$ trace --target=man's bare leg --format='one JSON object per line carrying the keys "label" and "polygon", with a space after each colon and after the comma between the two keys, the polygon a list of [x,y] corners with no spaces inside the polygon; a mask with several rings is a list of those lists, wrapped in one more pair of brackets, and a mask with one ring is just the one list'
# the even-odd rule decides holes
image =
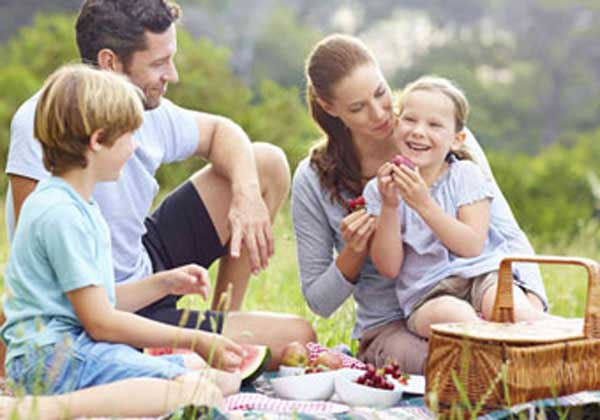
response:
{"label": "man's bare leg", "polygon": [[[265,143],[254,143],[253,148],[256,160],[262,196],[269,210],[272,222],[288,194],[290,185],[290,173],[285,154],[278,147]],[[229,181],[215,172],[211,164],[207,166],[192,176],[191,180],[203,201],[214,225],[222,244],[228,243],[231,233],[227,217],[229,212],[231,200],[231,193]],[[220,311],[219,304],[222,295],[231,285],[232,291],[229,310],[240,310],[243,301],[251,271],[249,257],[247,251],[243,246],[240,258],[233,258],[228,255],[221,258],[211,308]]]}
{"label": "man's bare leg", "polygon": [[286,345],[292,341],[298,341],[304,344],[317,341],[316,334],[312,326],[307,320],[295,315],[250,311],[246,312],[232,312],[228,313],[224,322],[223,334],[239,343],[261,344],[266,345],[271,349],[272,358],[269,370],[277,369],[281,361],[283,351]]}

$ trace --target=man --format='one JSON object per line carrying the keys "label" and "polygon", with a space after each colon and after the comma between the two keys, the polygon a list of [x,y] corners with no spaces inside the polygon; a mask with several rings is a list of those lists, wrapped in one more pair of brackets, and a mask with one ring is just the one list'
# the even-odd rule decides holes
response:
{"label": "man", "polygon": [[[280,149],[268,144],[252,144],[239,126],[223,117],[181,108],[163,98],[169,83],[177,83],[178,75],[173,60],[177,47],[175,25],[181,14],[179,7],[167,0],[86,0],[82,6],[76,25],[77,42],[82,60],[105,70],[123,73],[144,92],[146,99],[143,126],[133,135],[139,146],[117,182],[99,184],[93,195],[110,227],[115,276],[118,282],[136,281],[150,274],[193,262],[207,267],[217,259],[221,260],[211,309],[218,309],[224,293],[229,289],[229,309],[236,311],[240,309],[250,274],[265,268],[273,252],[272,222],[289,190],[289,170],[285,156]],[[284,345],[293,340],[308,341],[316,339],[310,323],[298,317],[263,313],[210,311],[204,312],[176,310],[176,296],[168,296],[139,311],[143,316],[171,324],[181,324],[191,328],[214,329],[238,341],[268,344],[274,353],[273,364],[278,363]],[[15,229],[22,203],[40,180],[49,176],[42,163],[40,146],[33,136],[33,116],[37,99],[37,94],[22,105],[15,115],[11,125],[11,140],[6,171],[10,181],[7,203],[7,217],[10,233]],[[197,155],[211,162],[169,195],[150,216],[149,212],[159,187],[153,175],[161,164],[185,159]]]}

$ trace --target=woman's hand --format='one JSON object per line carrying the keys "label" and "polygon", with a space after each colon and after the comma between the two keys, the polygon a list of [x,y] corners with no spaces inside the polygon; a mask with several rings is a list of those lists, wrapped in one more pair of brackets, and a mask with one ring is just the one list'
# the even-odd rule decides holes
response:
{"label": "woman's hand", "polygon": [[396,208],[399,204],[399,190],[394,178],[394,173],[398,168],[392,163],[386,161],[379,169],[377,175],[377,186],[382,199],[382,205],[386,207],[391,207]]}
{"label": "woman's hand", "polygon": [[415,170],[409,169],[407,166],[403,165],[399,167],[394,167],[393,174],[393,179],[401,197],[406,203],[409,206],[418,212],[430,204],[431,198],[429,191],[429,188],[419,172],[418,166]]}
{"label": "woman's hand", "polygon": [[368,243],[375,229],[375,218],[370,215],[363,209],[352,213],[343,219],[340,225],[340,229],[342,237],[348,247],[358,254],[366,253],[368,250]]}
{"label": "woman's hand", "polygon": [[177,295],[198,294],[207,300],[210,292],[210,281],[208,271],[204,268],[196,264],[189,264],[161,273],[163,276],[163,284],[166,289],[167,294]]}
{"label": "woman's hand", "polygon": [[237,371],[240,367],[244,354],[242,347],[230,339],[222,335],[213,333],[204,333],[204,339],[196,347],[198,353],[214,367],[230,372]]}

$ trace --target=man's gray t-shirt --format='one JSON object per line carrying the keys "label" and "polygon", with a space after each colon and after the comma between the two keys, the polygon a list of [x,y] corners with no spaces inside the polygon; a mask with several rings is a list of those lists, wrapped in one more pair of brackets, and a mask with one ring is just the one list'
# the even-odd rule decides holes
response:
{"label": "man's gray t-shirt", "polygon": [[[200,138],[197,124],[193,113],[177,106],[163,98],[160,106],[144,113],[143,125],[133,134],[138,147],[132,157],[123,168],[121,175],[117,181],[97,184],[93,196],[110,228],[115,276],[117,282],[144,278],[152,273],[151,261],[142,243],[142,237],[145,232],[144,220],[149,213],[155,197],[159,189],[155,174],[160,165],[188,158],[197,150]],[[39,92],[23,104],[16,113],[11,123],[11,138],[6,169],[6,173],[30,178],[38,181],[50,177],[43,165],[41,144],[33,137],[33,125],[35,110],[38,99]],[[9,187],[6,203],[7,232],[11,238],[14,230],[14,217],[12,195]]]}

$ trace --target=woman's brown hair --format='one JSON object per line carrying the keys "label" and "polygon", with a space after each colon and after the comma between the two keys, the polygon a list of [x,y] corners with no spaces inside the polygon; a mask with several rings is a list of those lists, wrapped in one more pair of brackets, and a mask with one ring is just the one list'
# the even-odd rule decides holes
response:
{"label": "woman's brown hair", "polygon": [[323,140],[313,147],[310,153],[310,164],[318,173],[322,187],[331,193],[332,201],[336,201],[345,207],[346,203],[342,195],[343,191],[351,196],[359,196],[362,191],[361,165],[350,132],[339,118],[331,115],[325,111],[318,101],[332,102],[333,98],[332,90],[338,82],[349,75],[359,66],[370,63],[375,63],[373,56],[362,42],[356,38],[349,36],[336,34],[326,37],[316,45],[309,55],[306,63],[305,72],[307,83],[307,99],[309,110],[313,119],[317,122],[325,136]]}

